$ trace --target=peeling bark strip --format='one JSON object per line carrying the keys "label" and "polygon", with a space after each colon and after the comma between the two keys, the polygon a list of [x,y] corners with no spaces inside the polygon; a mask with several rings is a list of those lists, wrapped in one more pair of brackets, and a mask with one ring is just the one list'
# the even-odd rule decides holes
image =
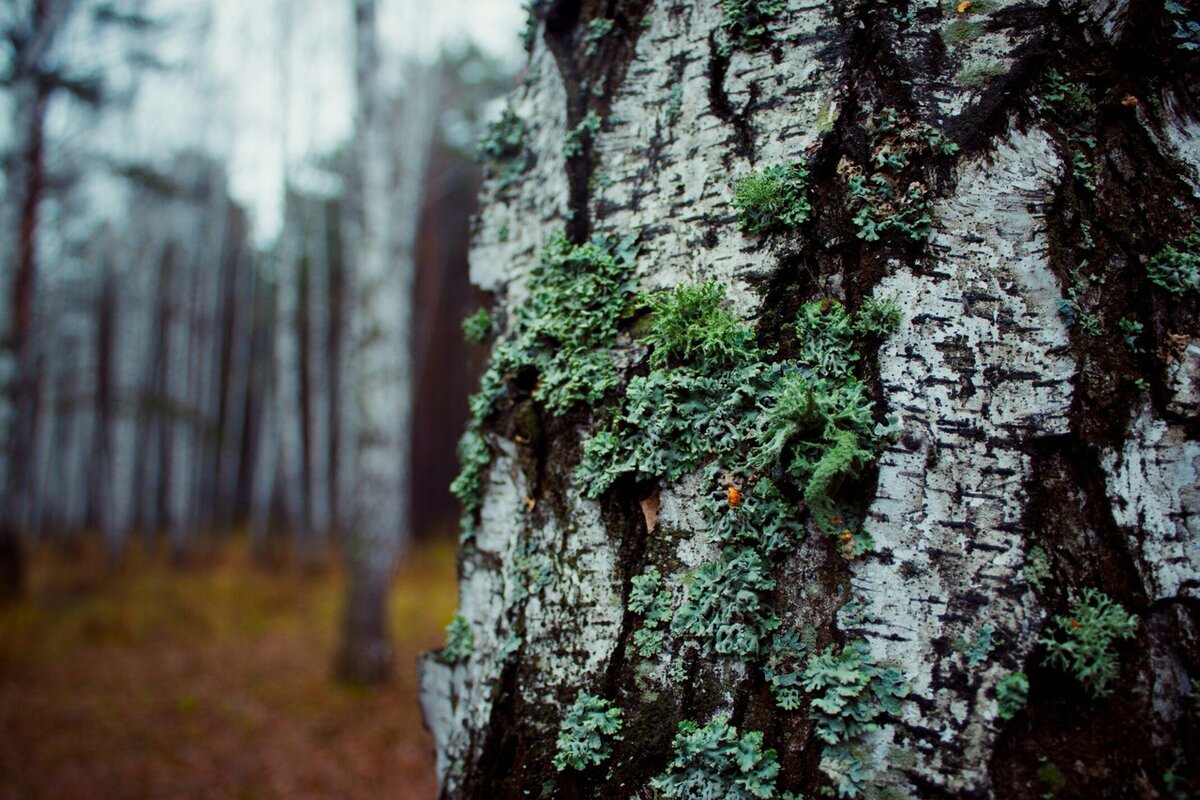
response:
{"label": "peeling bark strip", "polygon": [[[754,327],[766,375],[812,376],[796,315],[842,302],[857,320],[869,319],[870,300],[894,299],[904,313],[898,331],[859,332],[852,373],[872,388],[876,422],[895,414],[901,430],[874,464],[838,472],[828,489],[839,534],[787,460],[757,474],[783,490],[773,502],[809,531],[779,556],[753,559],[714,534],[712,517],[758,501],[726,455],[672,481],[651,464],[596,480],[605,452],[618,452],[631,394],[669,360],[652,354],[656,311],[630,309],[611,353],[622,380],[600,400],[554,413],[539,401],[537,368],[517,367],[478,404],[466,466],[472,501],[460,557],[461,603],[448,648],[421,659],[422,706],[436,742],[443,797],[816,797],[1164,796],[1200,787],[1200,383],[1200,289],[1189,289],[1186,254],[1168,281],[1158,273],[1167,244],[1185,254],[1200,213],[1200,113],[1189,3],[971,1],[967,2],[593,2],[533,3],[536,30],[525,83],[509,102],[523,135],[488,183],[472,247],[472,280],[498,294],[499,348],[509,346],[550,237],[638,236],[637,287],[650,294],[715,280],[738,320]],[[762,236],[743,232],[733,200],[737,179],[788,163],[803,164],[810,211]],[[762,629],[735,647],[710,640],[680,614],[700,590],[722,591],[761,565],[767,573],[742,579]],[[928,211],[929,228],[867,227],[906,208]],[[768,391],[743,408],[756,420],[779,400]],[[588,481],[576,476],[586,446]]]}

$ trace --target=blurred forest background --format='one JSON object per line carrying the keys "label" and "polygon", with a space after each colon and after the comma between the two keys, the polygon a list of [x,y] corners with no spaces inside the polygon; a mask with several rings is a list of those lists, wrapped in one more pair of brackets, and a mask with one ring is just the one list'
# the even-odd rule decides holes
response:
{"label": "blurred forest background", "polygon": [[418,650],[439,644],[453,611],[457,505],[447,488],[456,471],[455,445],[484,352],[465,343],[459,322],[486,301],[467,282],[466,248],[479,177],[476,144],[520,65],[520,0],[8,0],[0,5],[0,518],[0,719],[0,797],[429,797],[434,793],[431,756],[415,703],[413,660]]}

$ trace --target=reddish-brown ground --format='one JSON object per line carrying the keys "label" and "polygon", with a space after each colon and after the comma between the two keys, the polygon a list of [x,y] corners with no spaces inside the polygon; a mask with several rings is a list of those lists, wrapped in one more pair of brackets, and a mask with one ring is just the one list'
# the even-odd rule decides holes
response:
{"label": "reddish-brown ground", "polygon": [[36,557],[27,601],[0,611],[0,800],[109,800],[307,798],[430,798],[436,794],[431,740],[422,725],[416,702],[416,653],[440,644],[455,604],[453,553],[448,545],[413,552],[398,574],[391,606],[396,645],[396,679],[384,689],[344,686],[330,680],[343,578],[336,571],[315,576],[253,567],[238,547],[206,566],[174,571],[157,558],[139,557],[117,572],[102,571],[93,558],[69,561],[44,555]]}

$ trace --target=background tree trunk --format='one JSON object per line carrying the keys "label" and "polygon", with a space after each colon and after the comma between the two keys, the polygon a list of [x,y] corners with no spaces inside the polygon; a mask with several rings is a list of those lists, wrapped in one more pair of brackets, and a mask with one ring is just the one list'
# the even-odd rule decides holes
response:
{"label": "background tree trunk", "polygon": [[[579,244],[591,234],[638,235],[637,283],[644,292],[715,280],[767,350],[786,356],[802,303],[829,298],[857,310],[868,297],[895,299],[903,310],[903,323],[857,366],[874,397],[877,417],[897,416],[899,436],[839,497],[874,538],[874,550],[852,560],[796,505],[810,532],[773,566],[774,589],[760,593],[782,625],[804,639],[807,656],[862,641],[867,662],[895,665],[911,693],[852,744],[858,777],[848,778],[817,735],[816,691],[801,691],[797,710],[780,709],[763,674],[769,656],[741,659],[671,636],[661,656],[639,656],[631,638],[644,622],[629,607],[632,579],[654,566],[677,604],[700,565],[720,557],[699,510],[712,491],[703,469],[678,481],[619,482],[595,502],[574,478],[581,447],[620,401],[625,381],[592,413],[580,406],[558,417],[530,399],[537,380],[510,374],[494,411],[479,421],[491,460],[482,472],[482,500],[460,556],[460,613],[474,645],[427,655],[422,662],[422,699],[447,797],[649,797],[651,780],[678,758],[677,724],[725,718],[743,734],[761,730],[783,769],[758,798],[836,787],[843,796],[1142,796],[1200,786],[1196,694],[1200,681],[1200,427],[1197,289],[1174,293],[1148,280],[1147,260],[1190,232],[1200,205],[1200,136],[1192,7],[1121,2],[792,3],[767,18],[763,35],[740,34],[732,11],[771,3],[561,2],[533,3],[534,38],[525,83],[510,103],[526,125],[516,185],[493,169],[472,245],[472,279],[499,298],[502,342],[511,334],[545,241],[559,229]],[[899,190],[926,193],[933,228],[927,242],[887,232],[876,243],[861,238],[852,178],[883,174],[886,109],[895,109],[902,129],[941,132],[958,152],[925,152],[903,169]],[[1106,697],[1091,697],[1070,672],[1046,663],[1056,615],[1069,625],[1085,589],[1099,589],[1137,616],[1137,634],[1116,647],[1120,667]],[[812,219],[795,231],[744,234],[731,204],[736,178],[795,159],[808,165]],[[552,763],[562,720],[582,690],[623,710],[623,734],[602,766],[558,771]],[[1019,670],[1028,676],[1028,704],[1001,716],[997,688]],[[641,375],[646,348],[623,333],[616,362]],[[588,111],[604,122],[587,136]],[[642,511],[657,498],[657,521]]]}
{"label": "background tree trunk", "polygon": [[432,98],[436,96],[429,71],[415,63],[403,63],[380,43],[375,0],[355,0],[357,118],[354,187],[354,251],[351,326],[353,339],[348,367],[352,382],[347,388],[352,432],[353,474],[353,520],[349,522],[346,552],[351,584],[347,601],[338,671],[345,679],[376,683],[391,674],[390,638],[387,628],[387,592],[395,561],[410,534],[407,489],[410,471],[413,295],[415,247],[426,156],[434,127]]}

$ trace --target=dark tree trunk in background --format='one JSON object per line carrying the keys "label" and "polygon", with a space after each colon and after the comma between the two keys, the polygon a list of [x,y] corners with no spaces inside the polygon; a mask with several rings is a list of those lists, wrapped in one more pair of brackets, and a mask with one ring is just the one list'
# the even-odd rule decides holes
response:
{"label": "dark tree trunk in background", "polygon": [[[498,298],[498,370],[467,454],[477,496],[460,554],[460,614],[448,648],[422,659],[422,700],[447,797],[818,797],[1086,797],[1163,796],[1200,787],[1200,488],[1199,242],[1187,240],[1200,210],[1197,6],[1130,2],[750,3],[534,2],[535,28],[526,82],[509,101],[525,125],[519,149],[498,149],[472,241],[472,281]],[[621,379],[600,401],[555,414],[541,402],[553,356],[520,349],[534,317],[551,323],[559,310],[527,306],[549,238],[561,230],[577,245],[593,234],[639,237],[633,279],[647,293],[715,280],[729,309],[754,329],[768,375],[812,376],[797,316],[892,299],[903,312],[898,329],[883,337],[857,333],[862,359],[853,364],[881,422],[894,414],[900,430],[859,467],[833,467],[832,517],[809,485],[790,483],[797,461],[753,473],[785,488],[769,522],[806,528],[770,554],[720,531],[751,485],[738,463],[704,463],[672,480],[663,467],[691,438],[737,429],[739,418],[660,432],[641,430],[624,392],[659,364],[647,363],[649,314],[631,308],[610,351]],[[799,223],[748,234],[739,225],[734,184],[746,175],[799,162],[808,171],[799,194],[812,205]],[[617,441],[651,442],[635,475],[600,438],[589,454],[623,476],[591,500],[575,468],[600,430]],[[1051,660],[1055,645],[1104,630],[1131,633],[1066,666]],[[572,732],[570,711],[585,692],[621,714],[620,736],[607,734],[595,713]],[[784,412],[777,395],[759,394],[741,406],[763,437]],[[680,396],[659,393],[638,411],[690,413]],[[674,355],[660,380],[679,380],[697,365]],[[1117,604],[1100,624],[1096,591]],[[1107,683],[1088,682],[1096,666],[1113,668]]]}
{"label": "dark tree trunk in background", "polygon": [[71,4],[52,0],[36,0],[20,9],[11,36],[13,51],[9,83],[12,95],[12,147],[6,167],[8,190],[4,223],[9,226],[5,238],[12,250],[4,255],[3,315],[0,319],[0,393],[0,479],[4,494],[0,501],[0,581],[0,597],[19,597],[24,570],[20,531],[24,523],[26,489],[30,472],[37,389],[33,334],[38,251],[39,217],[46,182],[45,123],[52,87],[45,62]]}

